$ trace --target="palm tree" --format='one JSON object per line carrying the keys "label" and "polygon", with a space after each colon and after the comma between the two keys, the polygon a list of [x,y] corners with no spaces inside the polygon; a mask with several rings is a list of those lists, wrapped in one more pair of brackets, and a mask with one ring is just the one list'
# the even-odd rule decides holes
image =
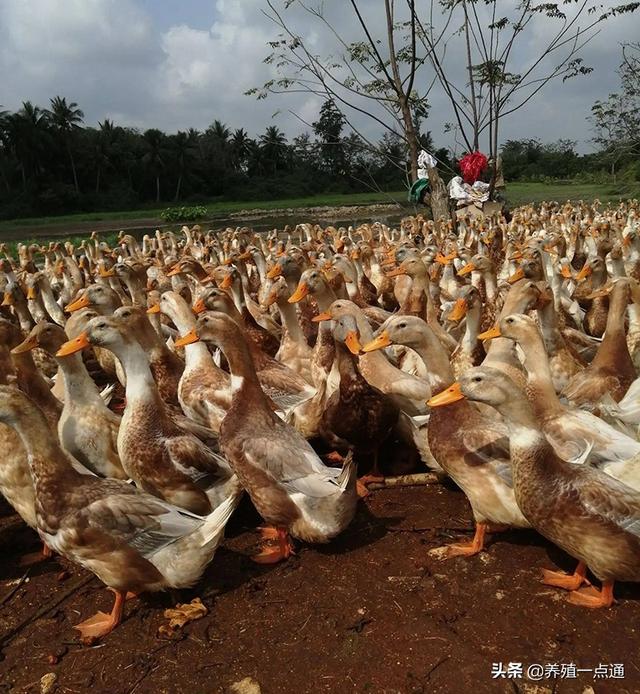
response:
{"label": "palm tree", "polygon": [[286,136],[279,130],[277,126],[268,126],[264,134],[260,136],[260,148],[265,159],[270,163],[274,174],[284,161],[287,149],[287,143]]}
{"label": "palm tree", "polygon": [[232,163],[234,168],[238,171],[245,171],[246,169],[248,159],[251,149],[251,140],[243,127],[235,130],[231,138]]}
{"label": "palm tree", "polygon": [[114,148],[117,140],[120,129],[116,127],[112,121],[105,119],[102,123],[98,122],[99,130],[96,137],[94,148],[94,157],[96,165],[96,183],[95,190],[96,194],[100,192],[100,188],[102,172],[111,167],[113,163]]}
{"label": "palm tree", "polygon": [[197,140],[192,131],[187,132],[181,131],[171,137],[172,146],[177,160],[178,170],[178,177],[174,199],[175,201],[179,200],[183,179],[187,169],[190,160],[195,151],[196,144]]}
{"label": "palm tree", "polygon": [[76,102],[67,103],[65,97],[56,96],[50,100],[51,107],[48,111],[48,115],[51,123],[56,130],[62,135],[69,158],[71,166],[76,193],[80,193],[77,177],[76,169],[71,144],[72,135],[80,126],[84,118],[84,114]]}
{"label": "palm tree", "polygon": [[9,116],[8,123],[8,134],[10,145],[18,162],[20,167],[24,191],[26,192],[29,177],[36,179],[41,169],[41,161],[48,144],[49,136],[49,122],[48,113],[29,101],[24,101],[20,111]]}
{"label": "palm tree", "polygon": [[165,136],[163,132],[157,129],[149,129],[143,133],[143,139],[146,151],[143,157],[143,161],[148,167],[154,175],[156,183],[156,202],[160,202],[160,174],[165,165],[163,157],[164,153],[164,142]]}
{"label": "palm tree", "polygon": [[9,134],[10,121],[9,118],[9,112],[5,110],[0,110],[0,174],[2,177],[7,193],[11,193],[11,187],[5,169],[5,162],[10,147]]}

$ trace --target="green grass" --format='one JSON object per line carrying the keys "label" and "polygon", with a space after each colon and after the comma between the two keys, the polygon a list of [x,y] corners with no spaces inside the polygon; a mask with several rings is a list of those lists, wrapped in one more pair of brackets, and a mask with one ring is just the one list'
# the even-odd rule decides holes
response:
{"label": "green grass", "polygon": [[640,183],[628,184],[621,183],[617,184],[609,183],[602,184],[588,183],[562,182],[546,183],[514,182],[507,185],[506,196],[511,207],[544,201],[558,201],[563,202],[567,200],[577,201],[582,200],[589,202],[597,198],[603,203],[616,202],[622,199],[640,197]]}
{"label": "green grass", "polygon": [[[345,194],[332,193],[299,198],[258,201],[225,201],[215,199],[207,203],[197,203],[206,207],[210,217],[220,217],[245,210],[275,210],[285,208],[294,208],[318,206],[336,206],[394,202],[406,200],[406,192],[381,193],[377,192]],[[141,219],[162,221],[159,214],[173,203],[167,203],[158,208],[142,207],[132,210],[96,212],[45,217],[12,219],[0,221],[0,232],[6,231],[23,230],[27,231],[29,227],[73,225],[92,222],[113,221],[116,226],[118,222]]]}
{"label": "green grass", "polygon": [[[155,208],[143,207],[133,210],[84,213],[63,216],[17,219],[0,221],[0,240],[31,239],[37,236],[40,243],[51,237],[63,238],[64,226],[72,227],[69,236],[75,241],[90,232],[92,222],[113,222],[113,228],[129,225],[137,220],[146,220],[149,226],[163,224],[159,214],[171,203],[167,203],[161,207]],[[515,182],[508,185],[507,198],[511,207],[548,200],[565,201],[569,199],[590,201],[597,198],[603,203],[616,202],[621,198],[640,197],[640,183],[630,184],[599,184],[567,182],[541,183],[527,183]],[[245,210],[249,213],[256,210],[270,211],[320,206],[334,206],[363,205],[375,203],[406,202],[406,191],[386,193],[324,194],[308,197],[262,201],[223,201],[217,198],[204,205],[208,208],[208,219],[224,220],[225,216]],[[34,233],[37,227],[49,227],[45,230]],[[170,225],[178,227],[178,223]]]}

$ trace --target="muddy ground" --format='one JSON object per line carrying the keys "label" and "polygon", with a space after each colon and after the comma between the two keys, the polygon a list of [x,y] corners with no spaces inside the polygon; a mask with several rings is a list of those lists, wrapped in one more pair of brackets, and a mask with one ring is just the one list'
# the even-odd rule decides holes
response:
{"label": "muddy ground", "polygon": [[[640,691],[640,587],[618,585],[618,603],[608,611],[591,611],[564,603],[562,591],[538,583],[542,567],[572,570],[575,563],[531,531],[496,534],[487,551],[476,557],[439,561],[428,551],[450,541],[471,537],[471,516],[463,495],[456,488],[439,485],[376,491],[361,505],[355,521],[341,537],[326,547],[300,547],[296,557],[273,567],[258,566],[248,559],[257,542],[253,529],[259,521],[248,501],[239,509],[228,528],[227,538],[197,588],[179,593],[148,596],[127,603],[124,623],[95,647],[82,646],[72,626],[100,609],[110,611],[113,596],[95,578],[57,558],[32,566],[24,583],[15,582],[25,575],[22,556],[39,549],[37,537],[0,500],[0,692],[40,692],[42,675],[55,672],[54,692],[170,693],[209,694],[228,691],[232,684],[251,676],[264,694],[322,692],[410,693],[444,692],[615,693]],[[571,675],[571,664],[583,669],[622,662],[626,679],[595,680],[592,672],[578,673],[576,679],[549,679],[535,684],[524,679],[492,680],[492,663],[565,664],[564,675]],[[173,641],[157,638],[165,607],[200,596],[209,611],[205,617],[186,626]],[[59,580],[64,567],[71,575]]]}

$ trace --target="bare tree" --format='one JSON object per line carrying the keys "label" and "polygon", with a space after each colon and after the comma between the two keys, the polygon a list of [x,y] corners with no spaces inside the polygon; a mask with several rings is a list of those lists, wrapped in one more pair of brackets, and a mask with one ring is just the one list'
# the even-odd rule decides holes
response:
{"label": "bare tree", "polygon": [[[554,3],[540,3],[524,0],[512,5],[496,0],[430,0],[427,17],[417,17],[417,36],[422,43],[433,67],[438,82],[449,102],[454,120],[448,127],[456,130],[468,151],[478,150],[484,140],[489,157],[496,161],[498,156],[500,127],[504,119],[526,106],[553,80],[565,80],[592,72],[581,56],[582,50],[599,32],[606,21],[616,16],[635,12],[640,6],[640,2],[617,4],[592,2],[588,0],[566,0]],[[516,73],[513,66],[522,47],[531,36],[539,17],[544,17],[546,22],[545,40],[536,39],[535,45],[539,47],[526,66]],[[442,37],[441,25],[452,26],[465,47],[461,51],[450,52],[452,36]],[[455,67],[463,55],[464,70]]]}
{"label": "bare tree", "polygon": [[[279,10],[274,0],[267,0],[268,9],[264,12],[276,25],[280,32],[276,40],[269,43],[272,52],[264,61],[274,67],[278,76],[248,93],[264,99],[268,94],[289,93],[308,93],[333,102],[344,114],[348,125],[373,148],[378,148],[354,123],[354,116],[362,121],[369,119],[384,131],[397,133],[403,138],[407,151],[407,161],[393,163],[401,169],[407,169],[412,182],[417,178],[417,158],[419,150],[419,122],[427,113],[425,81],[417,78],[428,57],[421,49],[417,35],[417,14],[414,0],[400,2],[401,15],[396,0],[383,0],[383,6],[374,19],[365,15],[362,1],[352,0],[345,2],[360,33],[360,40],[352,41],[343,35],[327,12],[324,3],[311,4],[305,0],[285,0]],[[308,19],[336,49],[333,53],[318,55],[308,41],[294,28],[295,18],[286,14],[297,9],[304,20],[305,35],[309,34]],[[376,22],[381,26],[378,34],[373,26]]]}
{"label": "bare tree", "polygon": [[618,71],[621,83],[619,92],[610,94],[606,101],[596,101],[592,108],[591,120],[595,130],[594,140],[602,149],[610,164],[611,175],[615,177],[616,166],[623,158],[640,154],[640,43],[627,43],[622,46],[623,59]]}

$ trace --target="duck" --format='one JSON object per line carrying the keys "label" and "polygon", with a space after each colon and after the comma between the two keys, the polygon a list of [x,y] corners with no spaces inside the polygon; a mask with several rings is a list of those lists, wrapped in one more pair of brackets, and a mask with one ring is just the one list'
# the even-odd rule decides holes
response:
{"label": "duck", "polygon": [[[95,383],[87,371],[80,354],[75,354],[65,357],[58,357],[57,359],[64,386],[64,402],[57,425],[58,436],[62,449],[92,472],[100,476],[118,479],[128,479],[120,461],[117,449],[117,441],[120,418],[106,406]],[[50,323],[38,323],[21,343],[12,349],[12,354],[24,354],[39,346],[53,356],[68,339],[64,331],[60,326]]]}
{"label": "duck", "polygon": [[311,363],[313,351],[306,340],[296,312],[294,303],[288,301],[291,295],[284,277],[280,276],[273,281],[263,306],[267,308],[274,304],[278,307],[283,328],[282,337],[278,350],[275,355],[275,359],[285,365],[310,383],[312,382]]}
{"label": "duck", "polygon": [[[496,529],[505,527],[527,528],[529,524],[518,509],[514,494],[509,461],[509,446],[506,428],[495,418],[485,416],[469,403],[460,403],[439,409],[433,396],[426,402],[430,407],[435,404],[422,435],[426,434],[426,441],[419,445],[420,449],[427,445],[430,454],[442,469],[462,489],[470,503],[475,521],[475,534],[471,543],[457,543],[435,550],[441,558],[446,559],[458,556],[472,556],[484,550],[487,534]],[[446,353],[428,325],[421,318],[395,316],[385,324],[375,339],[362,347],[364,352],[372,352],[390,344],[402,344],[416,350],[425,361],[431,375],[433,392],[440,392],[453,381],[453,372]]]}
{"label": "duck", "polygon": [[[218,433],[222,421],[231,403],[230,379],[228,374],[217,366],[204,343],[195,343],[184,348],[185,360],[184,370],[178,384],[177,395],[182,410],[188,417]],[[153,315],[160,312],[170,318],[180,334],[185,334],[195,327],[196,317],[186,301],[177,292],[166,291],[160,296],[160,300],[148,309],[147,313]]]}
{"label": "duck", "polygon": [[199,515],[208,515],[235,483],[234,476],[225,458],[207,446],[191,432],[179,427],[167,412],[152,375],[147,354],[122,321],[115,317],[98,316],[89,321],[86,331],[76,338],[65,342],[56,353],[56,357],[66,357],[95,344],[114,352],[122,364],[126,377],[126,404],[118,432],[117,447],[121,463],[128,476],[142,489],[174,505]]}
{"label": "duck", "polygon": [[342,532],[353,519],[357,505],[356,468],[351,456],[346,459],[342,468],[333,468],[325,465],[304,437],[294,428],[275,415],[260,385],[248,345],[240,328],[228,315],[218,312],[206,312],[199,318],[195,328],[177,341],[177,345],[185,345],[200,340],[220,348],[230,367],[233,393],[232,405],[221,425],[220,438],[221,449],[268,527],[263,533],[263,538],[277,541],[276,546],[266,547],[253,559],[261,563],[274,563],[287,558],[294,552],[290,537],[313,543],[326,543]]}
{"label": "duck", "polygon": [[356,359],[361,351],[360,337],[355,315],[344,315],[334,321],[331,329],[335,344],[335,367],[339,384],[327,398],[320,423],[320,435],[335,452],[342,454],[350,451],[372,459],[371,470],[368,474],[358,479],[358,496],[368,496],[367,484],[384,479],[379,470],[379,449],[389,436],[398,419],[399,411],[390,398],[369,384],[359,372]]}
{"label": "duck", "polygon": [[110,615],[100,612],[75,626],[84,639],[91,640],[108,635],[122,621],[125,601],[130,594],[193,586],[200,578],[222,540],[225,526],[240,498],[233,492],[205,517],[190,514],[124,481],[77,473],[58,443],[46,434],[46,420],[37,405],[14,386],[0,386],[0,422],[13,428],[18,434],[27,453],[34,489],[38,533],[44,542],[57,553],[91,571],[116,594]]}
{"label": "duck", "polygon": [[615,281],[610,288],[598,290],[609,293],[609,307],[605,335],[592,362],[583,370],[574,375],[561,392],[571,403],[583,407],[595,407],[604,396],[608,395],[616,402],[620,401],[633,381],[638,376],[629,352],[626,340],[624,317],[630,297],[630,280],[626,278]]}
{"label": "duck", "polygon": [[563,404],[555,393],[548,359],[545,353],[543,338],[537,325],[531,317],[520,314],[504,316],[494,333],[518,343],[527,375],[526,391],[540,427],[558,455],[567,461],[582,462],[588,460],[610,474],[635,485],[631,480],[635,477],[640,480],[640,467],[635,463],[640,451],[640,443],[616,429],[592,413]]}
{"label": "duck", "polygon": [[[568,465],[558,457],[540,429],[526,395],[506,374],[489,367],[476,367],[464,373],[459,381],[432,399],[432,407],[442,406],[465,399],[493,407],[503,418],[509,430],[509,441],[515,497],[519,508],[534,529],[579,562],[572,575],[546,570],[543,575],[543,582],[569,591],[567,599],[572,604],[588,608],[608,608],[614,603],[614,585],[616,581],[640,582],[640,493],[594,467],[583,465]],[[600,590],[589,585],[587,569],[603,584]]]}

